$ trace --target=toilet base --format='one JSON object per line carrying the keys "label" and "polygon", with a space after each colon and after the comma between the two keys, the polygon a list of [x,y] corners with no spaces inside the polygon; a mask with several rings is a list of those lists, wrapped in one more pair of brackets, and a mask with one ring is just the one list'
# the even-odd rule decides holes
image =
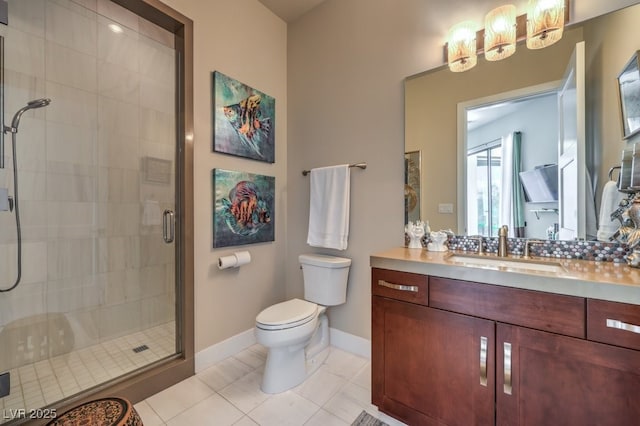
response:
{"label": "toilet base", "polygon": [[323,311],[318,319],[319,323],[310,341],[305,345],[301,344],[287,347],[279,347],[269,348],[261,386],[263,392],[271,394],[283,392],[300,384],[320,367],[328,355],[329,338],[328,319]]}

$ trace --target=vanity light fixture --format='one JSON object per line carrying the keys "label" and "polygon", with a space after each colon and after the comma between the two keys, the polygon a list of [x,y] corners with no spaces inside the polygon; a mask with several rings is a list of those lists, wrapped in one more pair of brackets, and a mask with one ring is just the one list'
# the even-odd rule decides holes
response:
{"label": "vanity light fixture", "polygon": [[454,72],[461,72],[472,68],[477,64],[476,41],[476,24],[472,21],[465,21],[451,27],[448,35],[447,54],[449,69]]}
{"label": "vanity light fixture", "polygon": [[516,7],[513,5],[505,5],[492,10],[485,16],[484,45],[485,58],[489,61],[497,61],[508,57],[515,53],[516,47]]}
{"label": "vanity light fixture", "polygon": [[527,14],[527,29],[526,44],[528,49],[540,49],[552,45],[562,38],[565,19],[565,0],[529,0]]}
{"label": "vanity light fixture", "polygon": [[484,53],[485,57],[488,61],[495,61],[507,58],[515,52],[517,42],[526,40],[526,44],[529,49],[540,49],[551,45],[560,40],[563,34],[564,25],[569,19],[569,6],[570,0],[528,0],[527,14],[515,16],[516,7],[512,5],[505,5],[497,8],[488,13],[485,18],[485,28],[476,31],[474,21],[465,21],[450,28],[444,50],[444,58],[451,71],[460,72],[473,68],[477,62],[477,55]]}

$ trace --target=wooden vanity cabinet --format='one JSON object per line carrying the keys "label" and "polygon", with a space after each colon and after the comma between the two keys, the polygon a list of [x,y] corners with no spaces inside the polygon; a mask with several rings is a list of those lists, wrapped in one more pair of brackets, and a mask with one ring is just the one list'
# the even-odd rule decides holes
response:
{"label": "wooden vanity cabinet", "polygon": [[[395,271],[372,268],[372,401],[381,410],[411,425],[613,425],[620,426],[637,424],[640,417],[640,354],[624,334],[617,338],[619,346],[605,344],[607,333],[597,327],[602,321],[588,321],[587,312],[607,316],[621,307],[601,301],[413,274],[395,275]],[[640,307],[630,304],[623,315],[616,316],[624,320],[635,319]],[[416,289],[410,282],[417,283],[424,296],[417,302],[404,294]],[[398,301],[394,292],[378,282],[397,284]],[[590,333],[598,338],[599,342],[587,340],[587,322]]]}
{"label": "wooden vanity cabinet", "polygon": [[497,350],[496,425],[521,425],[542,426],[546,425],[615,426],[635,425],[640,423],[640,353],[636,351],[512,325],[497,323]]}
{"label": "wooden vanity cabinet", "polygon": [[[391,271],[374,269],[372,276],[372,401],[380,410],[400,419],[410,425],[494,425],[495,351],[487,349],[489,342],[495,342],[495,326],[492,321],[465,315],[429,308],[424,298],[418,303],[406,302],[415,298],[411,295],[427,289],[427,277],[413,274],[396,275]],[[421,281],[420,286],[409,284]]]}

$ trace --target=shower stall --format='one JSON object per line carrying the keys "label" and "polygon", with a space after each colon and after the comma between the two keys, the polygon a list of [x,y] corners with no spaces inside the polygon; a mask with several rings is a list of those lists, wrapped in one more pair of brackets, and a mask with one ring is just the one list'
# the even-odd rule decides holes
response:
{"label": "shower stall", "polygon": [[[128,379],[160,369],[189,359],[189,321],[185,312],[185,297],[189,297],[185,251],[189,195],[182,194],[189,183],[185,146],[185,109],[184,50],[177,25],[167,24],[166,8],[155,0],[8,0],[8,25],[0,25],[2,40],[1,99],[5,133],[0,150],[0,199],[0,246],[0,413],[0,423],[17,421],[8,414],[36,408],[64,406],[90,393],[118,386],[126,393]],[[138,387],[132,394],[145,395]]]}

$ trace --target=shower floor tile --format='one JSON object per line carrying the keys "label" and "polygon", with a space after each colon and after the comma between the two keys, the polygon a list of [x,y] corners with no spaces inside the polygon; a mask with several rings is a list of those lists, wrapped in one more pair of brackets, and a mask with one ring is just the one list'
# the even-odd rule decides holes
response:
{"label": "shower floor tile", "polygon": [[[73,395],[97,385],[169,356],[175,353],[175,325],[173,321],[158,326],[97,344],[48,359],[9,370],[11,375],[11,388],[10,395],[0,399],[0,424],[10,421],[12,413],[17,413],[21,409],[33,409],[42,407]],[[135,353],[133,349],[145,345],[149,348]]]}

